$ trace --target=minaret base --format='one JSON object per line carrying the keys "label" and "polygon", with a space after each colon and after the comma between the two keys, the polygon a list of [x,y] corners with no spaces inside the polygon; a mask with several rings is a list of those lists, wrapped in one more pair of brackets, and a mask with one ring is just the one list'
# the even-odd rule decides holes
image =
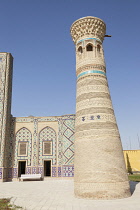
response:
{"label": "minaret base", "polygon": [[108,183],[74,183],[74,188],[75,188],[74,192],[76,197],[80,198],[91,199],[103,199],[107,200],[112,199],[119,199],[126,198],[131,196],[129,187],[128,182],[129,181],[124,181],[126,182]]}

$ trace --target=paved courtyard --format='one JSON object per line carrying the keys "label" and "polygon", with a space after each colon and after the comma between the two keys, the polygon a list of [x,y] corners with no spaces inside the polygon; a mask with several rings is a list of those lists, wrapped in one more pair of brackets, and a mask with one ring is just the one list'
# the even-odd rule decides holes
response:
{"label": "paved courtyard", "polygon": [[140,210],[140,183],[131,182],[131,189],[133,193],[131,197],[123,199],[115,200],[92,200],[78,199],[74,197],[74,191],[73,193],[74,185],[73,180],[48,179],[44,181],[34,181],[14,182],[10,182],[0,183],[0,198],[10,198],[12,197],[11,201],[16,205],[21,206],[27,210]]}

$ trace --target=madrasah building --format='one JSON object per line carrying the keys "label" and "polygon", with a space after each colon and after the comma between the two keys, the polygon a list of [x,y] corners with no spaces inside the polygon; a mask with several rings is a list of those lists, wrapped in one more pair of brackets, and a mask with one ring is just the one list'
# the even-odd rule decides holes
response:
{"label": "madrasah building", "polygon": [[[26,117],[13,117],[11,114],[11,102],[12,84],[13,62],[13,58],[10,53],[2,52],[0,54],[0,181],[18,180],[21,174],[41,174],[45,177],[65,177],[70,178],[74,176],[74,154],[75,114],[69,115],[46,117],[36,117],[32,116]],[[83,64],[84,59],[95,59],[101,64],[104,57],[102,43],[100,39],[95,37],[96,38],[88,38],[79,41],[76,47],[76,62]],[[140,171],[140,164],[136,161],[140,155],[140,151],[124,151],[126,162],[126,164],[129,156],[129,161],[135,166],[131,166],[133,171]],[[103,65],[96,65],[95,67],[97,70],[100,66],[100,71],[89,71],[103,77],[105,76],[105,69]],[[86,69],[82,72],[79,67],[79,72],[78,79],[80,80],[85,75]],[[97,120],[101,120],[102,115],[96,115]],[[85,123],[85,118],[81,117],[82,123]],[[94,120],[95,115],[90,119]],[[82,32],[86,34],[86,30]]]}

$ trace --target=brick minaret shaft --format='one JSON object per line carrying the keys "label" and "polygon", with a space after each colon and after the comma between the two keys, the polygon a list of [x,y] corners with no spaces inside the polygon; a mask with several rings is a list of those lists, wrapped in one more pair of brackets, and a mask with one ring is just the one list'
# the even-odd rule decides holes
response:
{"label": "brick minaret shaft", "polygon": [[122,198],[130,196],[129,186],[122,149],[120,137],[115,117],[110,95],[106,75],[106,69],[102,44],[106,30],[106,25],[101,19],[94,17],[85,17],[74,22],[71,27],[71,34],[76,47],[76,65],[77,85],[76,108],[75,142],[75,172],[74,183],[75,195],[78,197],[98,199],[111,199]]}

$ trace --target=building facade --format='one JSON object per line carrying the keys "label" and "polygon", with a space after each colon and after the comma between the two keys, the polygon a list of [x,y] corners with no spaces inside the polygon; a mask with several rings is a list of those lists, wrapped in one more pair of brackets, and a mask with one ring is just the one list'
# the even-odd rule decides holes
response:
{"label": "building facade", "polygon": [[74,139],[75,119],[75,115],[66,115],[59,117],[22,117],[16,118],[12,117],[11,122],[10,140],[7,145],[7,156],[8,162],[7,167],[7,171],[5,177],[1,176],[1,179],[6,180],[16,180],[23,174],[36,174],[40,173],[45,177],[74,177]]}
{"label": "building facade", "polygon": [[124,154],[125,162],[128,174],[129,173],[140,173],[140,150],[124,150],[123,152]]}

